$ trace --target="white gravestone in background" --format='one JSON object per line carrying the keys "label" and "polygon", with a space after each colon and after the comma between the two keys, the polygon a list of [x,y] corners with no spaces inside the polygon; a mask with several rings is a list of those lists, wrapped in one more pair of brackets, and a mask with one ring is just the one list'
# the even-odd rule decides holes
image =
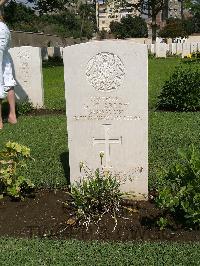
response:
{"label": "white gravestone in background", "polygon": [[167,52],[167,44],[163,43],[156,43],[156,48],[155,46],[156,52],[156,57],[161,58],[166,58]]}
{"label": "white gravestone in background", "polygon": [[155,54],[155,44],[151,44],[151,54]]}
{"label": "white gravestone in background", "polygon": [[170,54],[172,55],[176,55],[176,48],[177,44],[175,43],[171,43],[170,46]]}
{"label": "white gravestone in background", "polygon": [[17,100],[21,101],[29,99],[29,100],[33,105],[35,107],[41,107],[44,105],[43,86],[42,65],[41,52],[41,48],[28,46],[24,46],[20,47],[17,47],[9,49],[10,54],[13,62],[14,68],[14,75],[17,82],[17,86],[15,87],[15,91]]}
{"label": "white gravestone in background", "polygon": [[47,49],[48,57],[53,58],[54,56],[54,47],[47,47]]}
{"label": "white gravestone in background", "polygon": [[189,43],[183,43],[183,47],[182,58],[185,58],[183,57],[188,56],[191,52],[191,44]]}
{"label": "white gravestone in background", "polygon": [[183,51],[183,44],[181,43],[177,43],[176,48],[176,53],[177,55],[181,55]]}
{"label": "white gravestone in background", "polygon": [[198,43],[191,43],[191,53],[194,53],[192,52],[196,53],[198,50]]}
{"label": "white gravestone in background", "polygon": [[94,170],[100,166],[100,152],[104,152],[103,163],[103,167],[115,173],[122,178],[127,178],[125,184],[121,186],[122,191],[131,193],[135,192],[138,198],[142,198],[147,197],[148,193],[148,79],[148,63],[147,46],[126,41],[114,40],[116,41],[96,41],[89,43],[71,46],[64,49],[65,82],[66,90],[68,133],[70,172],[70,178],[72,183],[80,178],[80,173],[79,164],[82,160],[89,168]]}

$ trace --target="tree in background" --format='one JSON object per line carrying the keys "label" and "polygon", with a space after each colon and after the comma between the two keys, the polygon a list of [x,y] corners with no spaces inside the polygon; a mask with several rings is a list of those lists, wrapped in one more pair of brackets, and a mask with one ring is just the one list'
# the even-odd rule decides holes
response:
{"label": "tree in background", "polygon": [[200,0],[185,0],[185,7],[189,9],[193,16],[191,19],[190,19],[193,26],[193,32],[196,33],[200,33]]}
{"label": "tree in background", "polygon": [[191,20],[184,20],[177,18],[171,18],[167,20],[166,23],[165,27],[160,30],[158,35],[163,38],[174,38],[178,37],[187,38],[192,32],[193,34],[193,26],[191,22]]}
{"label": "tree in background", "polygon": [[[96,25],[95,16],[95,11],[94,6],[91,6],[82,4],[77,6],[76,9],[72,8],[61,8],[61,2],[67,3],[68,1],[36,1],[41,3],[40,8],[44,7],[44,11],[54,10],[54,12],[49,12],[45,13],[41,12],[37,16],[34,10],[22,4],[17,3],[13,0],[6,6],[5,15],[6,22],[7,22],[11,29],[16,30],[28,31],[37,32],[42,32],[50,34],[55,34],[60,36],[64,39],[66,37],[82,38],[83,37],[91,38],[95,30]],[[70,5],[72,5],[72,1],[70,0]],[[38,9],[37,5],[35,8]],[[38,11],[42,11],[41,9]]]}
{"label": "tree in background", "polygon": [[121,20],[121,22],[114,22],[116,21],[111,22],[110,26],[110,30],[111,32],[115,37],[116,38],[124,39],[125,38],[137,38],[148,37],[148,32],[147,25],[144,19],[140,17],[135,17],[129,16],[127,17],[123,17]]}
{"label": "tree in background", "polygon": [[38,10],[40,14],[45,14],[54,12],[55,13],[62,11],[63,11],[68,7],[71,5],[76,4],[78,0],[26,0],[30,3],[34,3],[35,5],[35,9]]}
{"label": "tree in background", "polygon": [[194,16],[196,13],[200,13],[200,0],[182,0],[183,3],[185,8],[188,9],[190,9],[191,12]]}
{"label": "tree in background", "polygon": [[152,28],[152,43],[155,43],[157,34],[157,30],[158,26],[156,20],[158,14],[166,8],[167,8],[168,1],[166,0],[138,0],[138,3],[134,4],[135,8],[137,8],[140,12],[140,13],[145,15],[151,18],[152,20],[151,26]]}
{"label": "tree in background", "polygon": [[22,4],[16,3],[15,1],[11,1],[5,8],[5,20],[11,29],[16,30],[28,31],[37,32],[38,30],[38,17],[35,15],[34,10]]}

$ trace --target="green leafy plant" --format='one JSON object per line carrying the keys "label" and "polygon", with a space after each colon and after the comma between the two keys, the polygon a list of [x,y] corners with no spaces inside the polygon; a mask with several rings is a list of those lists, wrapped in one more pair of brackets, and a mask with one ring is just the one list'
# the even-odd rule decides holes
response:
{"label": "green leafy plant", "polygon": [[25,146],[19,144],[14,142],[7,142],[4,150],[0,152],[0,193],[3,197],[3,195],[7,195],[13,198],[18,199],[23,199],[24,196],[34,188],[34,184],[27,178],[23,176],[20,174],[20,170],[22,167],[26,167],[26,163],[25,162],[26,160],[31,158],[30,155],[30,149]]}
{"label": "green leafy plant", "polygon": [[105,214],[110,213],[117,224],[117,220],[116,215],[119,210],[122,193],[120,191],[120,187],[121,183],[116,176],[113,175],[110,171],[102,169],[96,169],[93,173],[87,166],[80,162],[80,169],[83,174],[84,175],[80,178],[80,182],[77,182],[71,186],[72,203],[76,213],[77,218],[81,220],[88,228],[90,222],[98,223],[102,218]]}
{"label": "green leafy plant", "polygon": [[114,21],[113,20],[110,24],[110,30],[112,34],[113,34],[115,38],[123,39],[128,38],[137,38],[148,37],[148,30],[147,25],[144,19],[138,16],[133,17],[129,15],[130,16],[124,17],[122,18],[120,22]]}
{"label": "green leafy plant", "polygon": [[29,100],[25,100],[25,101],[18,102],[16,105],[16,111],[18,115],[25,115],[29,113],[33,110],[33,105]]}
{"label": "green leafy plant", "polygon": [[168,220],[166,218],[160,217],[160,218],[157,222],[157,223],[160,228],[160,230],[164,230],[168,224]]}
{"label": "green leafy plant", "polygon": [[196,59],[200,59],[200,52],[198,50],[197,52],[193,52],[191,55],[191,57]]}
{"label": "green leafy plant", "polygon": [[161,175],[158,185],[158,195],[156,201],[159,207],[165,211],[168,211],[177,215],[180,220],[189,225],[200,225],[200,153],[198,149],[194,145],[190,145],[187,150],[178,150],[179,158],[179,162],[173,163],[171,167]]}
{"label": "green leafy plant", "polygon": [[178,67],[172,75],[169,80],[165,82],[160,95],[157,108],[159,109],[173,111],[196,111],[200,109],[200,68],[193,66],[188,66],[186,67]]}

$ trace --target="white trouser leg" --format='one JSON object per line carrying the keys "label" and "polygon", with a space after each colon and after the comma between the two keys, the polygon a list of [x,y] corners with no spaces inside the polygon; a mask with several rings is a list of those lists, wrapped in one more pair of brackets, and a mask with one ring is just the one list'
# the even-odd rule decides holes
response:
{"label": "white trouser leg", "polygon": [[5,61],[7,56],[6,55],[6,54],[8,51],[9,46],[10,42],[10,32],[8,28],[5,23],[1,22],[0,23],[0,99],[4,99],[6,96],[4,75],[5,65],[6,65]]}
{"label": "white trouser leg", "polygon": [[0,49],[0,99],[4,99],[6,95],[5,96],[4,86],[3,71],[3,51],[4,50]]}

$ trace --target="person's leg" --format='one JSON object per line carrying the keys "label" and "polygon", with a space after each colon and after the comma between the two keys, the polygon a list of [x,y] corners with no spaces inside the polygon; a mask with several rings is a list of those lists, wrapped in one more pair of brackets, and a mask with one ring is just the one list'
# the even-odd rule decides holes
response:
{"label": "person's leg", "polygon": [[15,105],[15,95],[14,90],[12,87],[9,91],[8,89],[7,95],[7,99],[9,104],[9,111],[8,122],[12,124],[16,124],[17,122],[16,114]]}
{"label": "person's leg", "polygon": [[0,100],[0,131],[3,127],[3,123],[2,116],[2,100]]}

